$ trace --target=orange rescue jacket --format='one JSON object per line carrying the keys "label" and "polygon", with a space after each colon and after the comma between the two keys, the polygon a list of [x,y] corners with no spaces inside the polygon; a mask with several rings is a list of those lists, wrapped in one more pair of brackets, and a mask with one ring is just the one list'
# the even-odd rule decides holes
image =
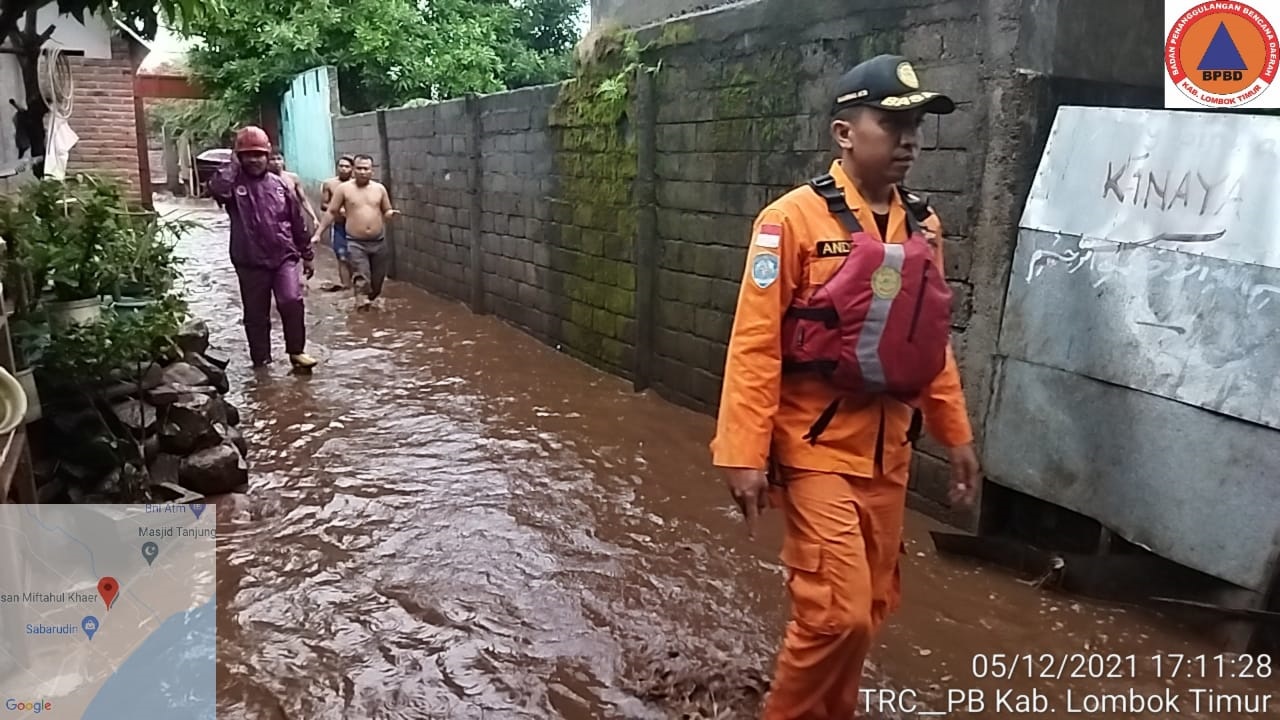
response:
{"label": "orange rescue jacket", "polygon": [[[883,396],[846,397],[815,375],[783,374],[781,330],[784,315],[794,299],[808,297],[838,270],[845,257],[824,251],[830,242],[847,240],[847,232],[830,212],[825,201],[806,185],[790,192],[764,209],[756,219],[729,343],[715,438],[711,444],[713,463],[719,467],[768,469],[771,459],[781,465],[798,469],[873,477],[878,450],[885,468],[907,467],[912,449],[907,439],[913,409],[902,402]],[[973,437],[953,350],[948,346],[945,368],[919,400],[926,430],[940,443],[951,448],[972,442]],[[862,227],[872,234],[879,234],[873,213],[836,160],[830,170]],[[896,192],[889,213],[886,242],[900,243],[907,238],[906,206]],[[840,396],[839,410],[814,443],[804,438],[815,421]],[[944,231],[935,212],[921,224],[941,240]],[[935,261],[944,268],[942,249],[939,241]]]}

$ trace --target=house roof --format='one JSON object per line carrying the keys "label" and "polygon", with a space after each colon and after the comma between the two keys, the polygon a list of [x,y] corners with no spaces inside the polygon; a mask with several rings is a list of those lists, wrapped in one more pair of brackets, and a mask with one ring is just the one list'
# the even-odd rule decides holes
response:
{"label": "house roof", "polygon": [[149,51],[152,49],[152,44],[144,39],[135,31],[118,18],[113,17],[112,20],[115,26],[117,32],[137,45]]}
{"label": "house roof", "polygon": [[138,72],[144,74],[186,77],[190,75],[187,52],[196,42],[190,39],[181,37],[162,26],[157,33],[156,39],[148,45],[150,51],[140,64]]}
{"label": "house roof", "polygon": [[190,76],[190,71],[185,54],[176,54],[158,50],[152,50],[143,61],[138,70],[138,74],[183,77]]}

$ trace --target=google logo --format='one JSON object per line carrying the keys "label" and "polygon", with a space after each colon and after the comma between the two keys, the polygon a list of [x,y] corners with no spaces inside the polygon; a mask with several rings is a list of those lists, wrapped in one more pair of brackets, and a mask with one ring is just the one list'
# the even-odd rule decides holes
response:
{"label": "google logo", "polygon": [[52,703],[43,700],[31,701],[19,701],[13,698],[7,698],[4,706],[6,710],[27,711],[38,714],[44,711],[52,709]]}

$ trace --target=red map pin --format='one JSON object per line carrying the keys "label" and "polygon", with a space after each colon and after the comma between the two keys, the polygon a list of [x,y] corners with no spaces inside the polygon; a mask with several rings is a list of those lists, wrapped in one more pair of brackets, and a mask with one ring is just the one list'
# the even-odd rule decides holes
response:
{"label": "red map pin", "polygon": [[102,577],[98,584],[98,590],[109,611],[118,593],[119,588],[118,583],[113,577]]}

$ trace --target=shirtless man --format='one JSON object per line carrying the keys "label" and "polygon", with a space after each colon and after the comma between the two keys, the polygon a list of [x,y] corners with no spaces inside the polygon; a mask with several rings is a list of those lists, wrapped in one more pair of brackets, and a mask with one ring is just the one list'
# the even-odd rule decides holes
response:
{"label": "shirtless man", "polygon": [[[342,215],[332,223],[331,245],[339,264],[340,290],[349,286],[351,279],[350,257],[345,227],[345,209]],[[352,157],[344,155],[337,160],[337,174],[323,182],[321,213],[328,217],[328,209],[334,192],[339,185],[351,179],[354,162]]]}
{"label": "shirtless man", "polygon": [[356,155],[354,159],[353,179],[336,187],[327,205],[328,210],[312,240],[317,241],[324,231],[333,223],[344,217],[350,256],[354,292],[358,309],[366,309],[381,293],[390,260],[385,240],[385,222],[401,213],[392,207],[388,192],[382,184],[372,180],[372,158],[367,155]]}
{"label": "shirtless man", "polygon": [[300,178],[297,174],[287,171],[283,154],[277,151],[268,158],[268,170],[281,178],[294,195],[303,211],[310,220],[310,226],[315,227],[319,224],[319,220],[307,196]]}

